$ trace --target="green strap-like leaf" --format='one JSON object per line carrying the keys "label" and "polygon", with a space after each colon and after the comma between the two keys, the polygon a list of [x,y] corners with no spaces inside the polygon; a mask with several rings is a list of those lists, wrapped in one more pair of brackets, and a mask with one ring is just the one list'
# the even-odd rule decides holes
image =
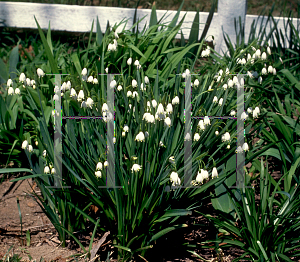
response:
{"label": "green strap-like leaf", "polygon": [[98,46],[101,46],[103,38],[103,36],[100,25],[98,18],[98,15],[97,18],[97,28],[96,35],[96,39]]}
{"label": "green strap-like leaf", "polygon": [[157,24],[157,17],[156,10],[156,6],[155,1],[153,4],[151,13],[150,18],[149,27],[151,27]]}
{"label": "green strap-like leaf", "polygon": [[9,74],[11,79],[15,79],[17,76],[17,65],[19,61],[19,46],[20,40],[19,40],[16,47],[15,46],[11,52],[9,59]]}
{"label": "green strap-like leaf", "polygon": [[8,79],[8,77],[7,68],[5,64],[1,58],[0,59],[0,78],[2,78],[6,83]]}
{"label": "green strap-like leaf", "polygon": [[153,236],[152,237],[149,242],[149,243],[156,240],[166,234],[169,233],[169,232],[179,228],[188,227],[188,225],[186,224],[180,224],[178,225],[177,225],[170,227],[164,229],[157,233]]}
{"label": "green strap-like leaf", "polygon": [[46,54],[48,58],[52,72],[52,73],[57,74],[59,73],[57,65],[51,52],[51,50],[49,46],[42,30],[38,22],[37,21],[35,15],[34,18],[38,27],[38,29],[43,45],[45,49]]}

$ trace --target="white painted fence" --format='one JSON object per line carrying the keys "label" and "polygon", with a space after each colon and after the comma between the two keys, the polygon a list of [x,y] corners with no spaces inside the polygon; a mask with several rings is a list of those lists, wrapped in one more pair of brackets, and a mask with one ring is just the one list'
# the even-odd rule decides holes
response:
{"label": "white painted fence", "polygon": [[[0,20],[4,21],[3,26],[21,28],[38,29],[34,19],[34,14],[42,29],[48,29],[49,20],[52,31],[85,32],[91,31],[92,21],[96,21],[97,15],[99,20],[102,31],[105,32],[107,21],[112,25],[119,23],[123,18],[129,19],[127,23],[119,27],[117,30],[128,29],[132,26],[135,9],[110,7],[81,6],[73,5],[45,4],[15,2],[0,2]],[[235,43],[234,18],[241,16],[242,23],[245,23],[245,41],[247,41],[249,36],[252,22],[257,20],[259,16],[253,15],[246,15],[246,0],[219,0],[218,5],[218,12],[214,14],[207,36],[214,36],[216,43],[216,50],[219,52],[226,50],[223,38],[222,28],[229,35],[232,42]],[[197,12],[189,12],[181,11],[178,22],[186,15],[182,28],[185,38],[188,38],[191,26]],[[137,14],[137,19],[145,18],[140,24],[139,28],[142,29],[146,23],[149,24],[151,9],[138,9]],[[199,36],[201,34],[208,16],[209,12],[200,12],[200,29]],[[285,32],[284,26],[287,22],[287,18],[275,17],[275,21],[278,21],[278,28]],[[164,22],[170,22],[176,13],[176,11],[169,11],[165,17]],[[157,10],[157,19],[159,20],[167,11],[165,10]],[[300,19],[293,19],[294,27],[299,30],[299,26]],[[267,16],[259,19],[258,26],[263,19],[263,24],[266,24]],[[270,30],[270,26],[267,26],[267,34]],[[289,34],[286,35],[284,40],[287,41]],[[96,32],[96,22],[93,31]],[[180,33],[175,37],[180,39]]]}

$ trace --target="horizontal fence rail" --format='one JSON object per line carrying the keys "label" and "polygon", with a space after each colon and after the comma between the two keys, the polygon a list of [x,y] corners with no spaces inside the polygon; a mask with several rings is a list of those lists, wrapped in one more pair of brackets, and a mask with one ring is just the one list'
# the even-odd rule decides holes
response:
{"label": "horizontal fence rail", "polygon": [[[102,32],[105,32],[107,21],[112,25],[120,23],[124,18],[129,20],[118,28],[117,32],[121,31],[124,27],[128,30],[133,24],[133,20],[135,9],[126,8],[86,6],[51,4],[14,2],[0,2],[0,27],[4,27],[28,29],[38,29],[33,16],[35,16],[42,29],[48,30],[49,20],[52,31],[64,31],[81,33],[90,31],[94,19],[95,23],[98,16]],[[232,42],[235,43],[235,36],[234,17],[230,8],[222,8],[221,12],[215,13],[207,35],[211,41],[211,36],[214,36],[217,47],[217,51],[224,50],[225,45],[224,43],[222,29],[229,35]],[[257,22],[257,31],[260,27],[264,28],[267,22],[267,17],[261,17],[254,15],[246,15],[242,21],[245,21],[245,42],[247,43],[251,30],[251,26],[253,21]],[[196,12],[194,11],[181,11],[178,20],[178,24],[185,14],[186,14],[182,27],[183,36],[188,39],[190,31]],[[288,19],[284,17],[274,17],[277,23],[279,32],[282,31],[286,42],[288,41],[289,33],[289,26],[285,29]],[[146,23],[149,24],[151,9],[137,9],[137,20],[145,17],[143,21],[139,24],[139,30],[142,30]],[[204,28],[209,12],[200,12],[200,37]],[[166,23],[170,22],[175,15],[177,11],[169,11],[162,22]],[[156,10],[158,22],[167,11],[166,10]],[[300,19],[293,19],[292,22],[296,29],[299,30]],[[270,33],[270,26],[266,26],[266,34]],[[182,36],[178,33],[175,38],[179,39]],[[245,12],[235,14],[236,16],[245,14]],[[270,25],[274,25],[273,21],[269,21]],[[96,24],[92,30],[96,32]],[[228,26],[229,22],[233,26]]]}

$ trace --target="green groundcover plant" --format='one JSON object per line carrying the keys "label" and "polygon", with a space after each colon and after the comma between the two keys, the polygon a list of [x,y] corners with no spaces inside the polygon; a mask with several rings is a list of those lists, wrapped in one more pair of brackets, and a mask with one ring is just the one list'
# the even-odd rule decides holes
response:
{"label": "green groundcover plant", "polygon": [[[280,185],[282,180],[288,176],[286,172],[277,183],[268,172],[268,163],[265,169],[263,160],[261,158],[260,189],[260,200],[258,208],[255,203],[254,192],[252,188],[245,188],[238,191],[241,196],[240,202],[226,185],[230,196],[230,200],[234,203],[234,207],[238,217],[237,224],[224,213],[220,213],[220,217],[216,219],[201,212],[198,212],[216,223],[218,228],[224,229],[226,233],[217,243],[227,243],[222,247],[231,246],[237,246],[246,251],[240,258],[245,258],[246,255],[251,255],[249,260],[256,261],[292,261],[289,257],[300,257],[300,251],[295,249],[300,247],[299,236],[300,225],[299,200],[299,182],[292,169],[291,171],[297,180],[297,184],[291,188],[290,192],[280,191]],[[275,194],[280,194],[284,196],[279,200],[275,198]]]}
{"label": "green groundcover plant", "polygon": [[[180,9],[169,25],[157,20],[154,8],[149,26],[138,32],[138,20],[130,30],[116,30],[126,24],[125,20],[111,27],[108,23],[106,32],[103,36],[98,20],[96,38],[92,41],[92,26],[87,49],[69,54],[63,51],[64,45],[52,45],[50,24],[46,38],[36,20],[43,44],[38,58],[17,70],[16,51],[12,52],[9,73],[6,77],[6,89],[2,98],[0,120],[1,137],[7,141],[5,153],[17,156],[20,152],[14,149],[17,143],[26,155],[31,169],[3,169],[1,173],[26,171],[32,174],[19,179],[35,178],[43,196],[32,195],[55,227],[64,247],[66,239],[73,238],[90,257],[92,241],[97,231],[111,231],[114,247],[118,248],[118,258],[123,261],[147,257],[146,251],[154,246],[155,240],[173,230],[188,226],[176,223],[180,216],[190,215],[192,210],[201,205],[201,199],[208,195],[208,191],[215,187],[217,193],[224,192],[234,177],[236,153],[246,152],[246,162],[254,161],[252,171],[260,170],[255,158],[268,150],[270,156],[278,142],[269,136],[268,145],[263,146],[261,141],[252,147],[250,129],[261,130],[265,127],[263,118],[270,116],[269,107],[264,108],[260,92],[268,93],[266,86],[275,82],[274,89],[279,90],[276,79],[283,77],[294,82],[295,86],[284,85],[294,96],[298,95],[296,80],[289,75],[297,70],[279,69],[281,63],[273,64],[271,50],[267,45],[260,47],[256,39],[243,49],[238,47],[230,54],[234,57],[224,59],[204,43],[209,23],[199,41],[199,13],[196,14],[190,36],[186,44],[183,36],[180,42],[173,40],[180,31],[184,18],[176,25]],[[115,91],[115,129],[114,140],[116,185],[122,187],[109,189],[98,187],[107,185],[108,176],[106,170],[108,164],[106,155],[109,151],[106,140],[107,124],[110,120],[107,102],[107,86]],[[63,116],[97,116],[103,119],[62,120],[62,170],[55,170],[54,163],[55,154],[53,141],[55,117],[54,105],[61,94]],[[184,114],[185,80],[192,82],[192,115],[205,117],[191,120],[192,133],[184,137],[185,118]],[[189,186],[201,186],[197,188],[180,188],[184,179],[184,140],[192,140],[192,177],[189,181]],[[245,111],[242,116],[236,116],[236,93],[237,77],[231,74],[246,73],[245,83]],[[221,115],[245,118],[245,143],[236,149],[236,119],[218,119],[208,117]],[[216,197],[212,204],[226,213],[231,213],[230,219],[237,216],[232,213],[235,201],[228,205],[231,192],[225,197]],[[297,147],[289,150],[290,140],[286,137],[286,151],[294,157],[285,170],[296,169],[299,162]],[[75,232],[85,232],[94,228],[91,243],[88,248],[82,244]],[[62,87],[55,86],[55,77],[51,73],[70,74],[62,77]],[[21,130],[14,135],[14,143],[9,142],[8,131],[15,130],[21,122]],[[196,66],[199,56],[209,60],[196,71]],[[63,178],[60,182],[61,188],[52,188],[61,171]],[[292,187],[291,173],[284,189],[289,193]],[[116,73],[121,75],[109,79],[103,74]],[[271,101],[279,103],[282,93],[278,92],[280,98],[273,96]],[[96,215],[90,212],[91,205],[99,209]],[[243,196],[235,194],[236,201],[243,201]],[[297,106],[297,101],[286,97],[287,104],[292,101]],[[283,119],[291,125],[297,125],[289,119]],[[280,151],[280,158],[284,157],[284,151]],[[212,19],[213,8],[208,21]],[[281,128],[273,125],[273,130]],[[43,55],[47,60],[40,59]],[[1,76],[6,76],[2,70]]]}
{"label": "green groundcover plant", "polygon": [[[130,37],[131,33],[124,31],[116,33],[117,26],[103,36],[98,22],[95,44],[90,42],[87,49],[67,57],[60,56],[60,46],[55,51],[51,42],[50,29],[46,40],[38,24],[48,61],[32,72],[32,66],[20,73],[18,81],[8,80],[5,96],[12,97],[21,95],[31,112],[31,117],[37,125],[37,137],[26,137],[21,146],[26,152],[33,175],[21,179],[35,177],[44,197],[34,196],[57,230],[63,243],[71,235],[83,249],[87,251],[73,232],[87,229],[87,223],[93,223],[96,229],[104,231],[104,224],[112,233],[115,247],[119,248],[119,258],[126,260],[138,253],[141,257],[150,248],[155,240],[172,230],[187,226],[183,224],[175,224],[179,216],[191,214],[192,209],[199,204],[198,196],[216,182],[226,178],[218,178],[217,164],[219,160],[209,155],[209,151],[216,152],[214,148],[220,141],[220,136],[216,137],[212,143],[201,150],[198,129],[204,133],[203,140],[209,133],[210,126],[217,127],[215,123],[206,118],[197,126],[195,120],[193,127],[193,147],[196,152],[193,156],[193,177],[197,172],[197,167],[200,163],[201,170],[191,185],[201,184],[209,179],[208,169],[214,179],[199,188],[181,190],[175,187],[176,191],[164,192],[170,181],[172,186],[181,185],[183,171],[184,83],[181,77],[175,74],[184,73],[188,78],[195,63],[188,52],[194,47],[198,56],[203,45],[203,41],[181,47],[175,47],[172,41],[179,30],[182,22],[175,26],[177,17],[163,30],[157,31],[158,26],[154,24],[149,29]],[[63,127],[63,172],[62,188],[52,188],[57,171],[54,168],[53,126],[54,122],[54,103],[57,99],[57,89],[52,78],[44,73],[58,73],[60,69],[62,73],[70,73],[61,88],[64,115],[102,115],[103,119],[99,122],[85,120],[78,122],[68,119]],[[116,91],[116,135],[115,143],[117,183],[121,185],[122,189],[101,189],[97,186],[105,186],[107,175],[103,167],[107,166],[105,159],[107,110],[105,86],[107,79],[98,73],[119,72],[122,76],[111,81],[108,85]],[[207,95],[212,98],[213,93],[205,91],[207,84],[213,80],[206,76],[206,80],[199,91],[199,79],[193,80],[196,93],[201,93],[194,100],[195,106]],[[225,106],[226,97],[224,103],[212,109],[209,102],[202,108],[208,114],[228,110]],[[220,134],[226,133],[226,143],[230,144],[229,131],[234,132],[235,125],[231,123],[226,129],[220,128]],[[101,213],[96,217],[92,217],[87,210],[92,204],[98,207]],[[219,154],[224,159],[229,157],[228,149],[218,148]],[[205,52],[210,54],[210,48],[205,46]],[[29,74],[36,80],[28,79]],[[188,205],[182,205],[188,199]],[[191,134],[186,139],[191,140]],[[226,151],[226,157],[221,151]]]}

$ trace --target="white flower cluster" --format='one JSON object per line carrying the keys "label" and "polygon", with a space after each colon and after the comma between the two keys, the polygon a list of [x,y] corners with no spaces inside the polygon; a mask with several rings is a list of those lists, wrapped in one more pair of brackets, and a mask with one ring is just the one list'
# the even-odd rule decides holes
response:
{"label": "white flower cluster", "polygon": [[205,130],[205,129],[207,125],[211,125],[210,122],[210,120],[208,116],[206,116],[205,115],[204,120],[200,120],[198,124],[198,126],[201,130]]}
{"label": "white flower cluster", "polygon": [[[209,179],[209,174],[207,170],[201,169],[200,170],[201,172],[198,171],[198,173],[196,179],[191,181],[191,185],[195,186],[201,184],[203,184],[204,181]],[[212,179],[217,178],[218,176],[217,168],[215,166],[212,171]]]}
{"label": "white flower cluster", "polygon": [[[34,90],[36,88],[35,84],[35,80],[30,80],[28,77],[27,79],[24,73],[21,73],[19,77],[19,82],[23,84],[23,88],[25,88],[25,84],[27,86],[32,86]],[[8,79],[7,83],[8,91],[8,95],[13,95],[14,93],[18,95],[20,94],[20,90],[21,89],[17,88],[15,90],[11,87],[13,86],[13,81],[10,79]]]}
{"label": "white flower cluster", "polygon": [[223,98],[220,98],[218,103],[218,100],[217,96],[214,96],[213,101],[213,103],[217,103],[220,105],[218,106],[222,106],[223,102]]}
{"label": "white flower cluster", "polygon": [[98,162],[96,168],[95,175],[97,178],[101,178],[102,176],[102,174],[100,170],[102,170],[103,166],[101,162]]}
{"label": "white flower cluster", "polygon": [[110,112],[109,111],[108,106],[105,102],[102,106],[102,113],[104,122],[107,123],[107,121],[112,121],[114,117],[112,113]]}
{"label": "white flower cluster", "polygon": [[116,39],[113,39],[113,43],[111,44],[110,42],[108,45],[108,51],[116,51],[117,49],[118,44]]}
{"label": "white flower cluster", "polygon": [[223,136],[222,134],[222,139],[223,143],[225,141],[230,141],[230,136],[229,132],[226,132]]}
{"label": "white flower cluster", "polygon": [[201,57],[209,57],[209,56],[211,52],[210,48],[208,45],[207,48],[204,50],[202,50],[201,55]]}
{"label": "white flower cluster", "polygon": [[237,58],[237,63],[243,65],[245,65],[247,62],[245,58],[239,59],[241,58]]}
{"label": "white flower cluster", "polygon": [[32,151],[33,153],[33,149],[32,145],[29,145],[27,140],[26,140],[24,141],[23,142],[21,148],[25,150],[29,150],[27,151],[31,153]]}
{"label": "white flower cluster", "polygon": [[122,133],[122,137],[125,137],[127,131],[128,132],[129,132],[129,128],[128,125],[124,125]]}
{"label": "white flower cluster", "polygon": [[247,143],[244,143],[242,147],[240,146],[237,148],[236,153],[242,153],[244,149],[245,152],[248,151],[249,151],[249,147]]}
{"label": "white flower cluster", "polygon": [[[244,53],[245,57],[241,58],[237,58],[237,64],[239,64],[243,65],[249,62],[252,64],[254,64],[255,60],[267,61],[267,54],[270,55],[271,55],[271,51],[270,47],[267,47],[266,52],[261,52],[261,50],[254,47],[252,47],[252,51],[253,51],[252,55],[249,53]],[[264,68],[262,68],[261,74],[264,75],[271,74],[276,75],[276,69],[271,66],[271,65],[267,68],[266,69],[266,64]],[[250,78],[257,77],[258,77],[258,75],[255,71],[255,75],[248,71],[247,73]],[[258,81],[261,85],[262,80],[261,76],[258,80]],[[244,50],[241,50],[241,54],[243,51]],[[246,57],[247,57],[247,61],[246,58]]]}
{"label": "white flower cluster", "polygon": [[185,72],[182,73],[182,76],[184,79],[188,76],[190,76],[190,70],[188,69],[186,69]]}
{"label": "white flower cluster", "polygon": [[172,172],[170,176],[170,181],[172,184],[172,186],[180,185],[181,181],[179,177],[177,172]]}
{"label": "white flower cluster", "polygon": [[145,120],[149,123],[154,123],[155,121],[155,119],[153,115],[151,115],[151,113],[146,112],[146,114],[145,112],[142,120]]}
{"label": "white flower cluster", "polygon": [[267,73],[271,74],[276,75],[276,69],[274,68],[270,65],[267,70],[264,66],[264,68],[262,68],[262,73],[261,71],[262,75],[267,75]]}
{"label": "white flower cluster", "polygon": [[51,174],[57,173],[56,172],[54,167],[51,166],[53,165],[48,165],[50,166],[45,166],[44,168],[44,172],[45,174],[49,174],[50,172],[50,168],[51,170]]}
{"label": "white flower cluster", "polygon": [[[87,75],[88,72],[86,68],[83,68],[82,72],[81,73],[82,77],[82,81],[86,81],[93,84],[98,84],[98,79],[93,77],[93,76],[90,75],[88,78]],[[108,69],[105,70],[108,71]]]}
{"label": "white flower cluster", "polygon": [[252,108],[248,108],[248,110],[247,110],[249,114],[252,113],[253,117],[253,118],[257,118],[260,113],[260,111],[259,107],[255,107],[255,108],[252,112]]}
{"label": "white flower cluster", "polygon": [[[141,67],[141,66],[138,60],[135,60],[134,64],[137,68],[138,69],[142,68]],[[132,58],[131,57],[127,60],[127,64],[130,65],[132,64]]]}
{"label": "white flower cluster", "polygon": [[137,67],[138,71],[141,67],[141,66],[138,60],[137,59],[134,63],[134,65]]}
{"label": "white flower cluster", "polygon": [[[158,108],[157,105],[156,99],[155,101],[154,99],[150,102],[151,101],[147,101],[147,111],[143,116],[143,120],[147,121],[149,123],[154,123],[156,119],[157,120],[159,121],[164,120],[165,125],[169,127],[171,126],[171,118],[168,116],[173,113],[173,106],[171,105],[179,104],[179,99],[177,96],[172,100],[172,104],[170,103],[167,104],[166,108],[165,110],[161,102],[158,106]],[[151,108],[151,103],[153,108],[156,108],[157,107],[157,110],[156,111],[155,116],[148,112]]]}

